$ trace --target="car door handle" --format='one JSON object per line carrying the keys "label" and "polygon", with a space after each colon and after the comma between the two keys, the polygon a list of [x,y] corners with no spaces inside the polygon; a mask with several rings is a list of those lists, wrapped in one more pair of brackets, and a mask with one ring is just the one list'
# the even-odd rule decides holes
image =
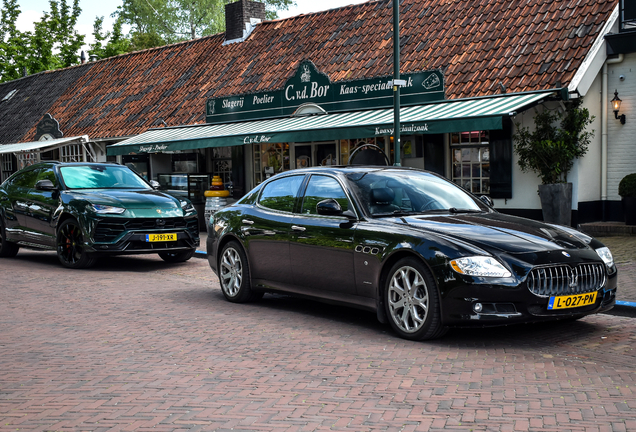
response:
{"label": "car door handle", "polygon": [[306,228],[301,226],[300,226],[293,225],[291,226],[292,230],[297,231],[304,231],[302,232],[306,231]]}
{"label": "car door handle", "polygon": [[255,222],[247,219],[243,219],[242,222],[244,224],[251,225],[255,224],[253,223]]}

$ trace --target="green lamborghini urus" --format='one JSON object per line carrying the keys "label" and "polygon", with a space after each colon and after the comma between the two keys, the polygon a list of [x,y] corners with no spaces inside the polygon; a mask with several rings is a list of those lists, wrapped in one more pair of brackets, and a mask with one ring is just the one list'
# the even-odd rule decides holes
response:
{"label": "green lamborghini urus", "polygon": [[197,214],[191,202],[156,190],[146,181],[126,166],[107,163],[72,163],[46,162],[29,166],[15,173],[0,185],[0,257],[14,257],[22,247],[56,251],[61,264],[70,268],[85,268],[91,266],[99,256],[111,255],[156,253],[167,262],[181,262],[192,258],[200,241]]}

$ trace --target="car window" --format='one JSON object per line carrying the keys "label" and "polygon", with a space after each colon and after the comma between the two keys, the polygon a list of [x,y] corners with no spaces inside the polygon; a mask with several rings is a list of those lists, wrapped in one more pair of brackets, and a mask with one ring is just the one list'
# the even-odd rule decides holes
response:
{"label": "car window", "polygon": [[289,212],[293,212],[295,199],[297,197],[300,186],[305,177],[303,174],[298,176],[292,176],[276,179],[265,185],[260,197],[259,204],[265,207],[276,210]]}
{"label": "car window", "polygon": [[28,169],[19,173],[11,179],[9,185],[17,187],[30,188],[34,188],[38,175],[41,168],[35,168],[33,169]]}
{"label": "car window", "polygon": [[345,193],[338,181],[334,178],[320,175],[313,175],[309,180],[302,206],[301,213],[306,214],[318,214],[316,208],[317,204],[321,201],[332,198],[338,201],[343,211],[349,210],[349,202]]}
{"label": "car window", "polygon": [[453,209],[463,211],[488,211],[487,207],[453,183],[429,173],[412,171],[382,170],[381,171],[350,174],[347,178],[354,192],[360,199],[361,204],[365,207],[371,215],[379,215],[394,214],[398,212],[427,212]]}
{"label": "car window", "polygon": [[39,173],[37,177],[37,181],[44,180],[50,180],[55,186],[57,182],[55,174],[53,168],[43,168]]}
{"label": "car window", "polygon": [[60,173],[66,187],[70,189],[150,189],[152,188],[136,174],[127,167],[118,165],[107,166],[103,165],[77,165],[75,166],[66,166],[60,167]]}

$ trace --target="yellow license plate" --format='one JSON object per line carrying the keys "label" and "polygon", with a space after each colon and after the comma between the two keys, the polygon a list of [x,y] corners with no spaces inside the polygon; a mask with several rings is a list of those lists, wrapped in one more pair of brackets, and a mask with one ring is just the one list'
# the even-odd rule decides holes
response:
{"label": "yellow license plate", "polygon": [[177,241],[177,234],[175,233],[164,233],[162,234],[147,234],[146,237],[146,242],[158,242],[173,241]]}
{"label": "yellow license plate", "polygon": [[592,292],[594,293],[589,293],[576,295],[564,296],[554,296],[550,297],[548,305],[548,310],[571,308],[574,308],[594,304],[596,299],[597,292]]}

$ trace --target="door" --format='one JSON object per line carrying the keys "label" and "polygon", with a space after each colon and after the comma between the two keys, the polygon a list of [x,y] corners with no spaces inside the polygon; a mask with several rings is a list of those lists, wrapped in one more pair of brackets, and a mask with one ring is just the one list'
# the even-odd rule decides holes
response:
{"label": "door", "polygon": [[42,190],[35,187],[30,190],[27,196],[27,201],[28,209],[26,221],[28,232],[28,237],[35,242],[53,247],[55,247],[56,227],[53,219],[55,211],[59,205],[59,183],[52,167],[48,167],[39,171],[36,182],[42,180],[50,180],[58,190]]}
{"label": "door", "polygon": [[341,294],[356,294],[353,262],[355,225],[344,216],[325,216],[317,214],[316,207],[318,202],[331,198],[336,199],[344,211],[352,207],[339,182],[333,177],[322,175],[312,175],[308,182],[300,210],[294,219],[290,241],[291,266],[294,278],[294,283],[298,286],[305,286],[315,293],[331,291]]}
{"label": "door", "polygon": [[36,168],[27,168],[17,175],[9,182],[5,185],[6,194],[3,198],[3,204],[5,215],[6,230],[11,238],[24,240],[27,230],[27,215],[29,211],[28,204],[28,193],[35,185],[40,167]]}
{"label": "door", "polygon": [[305,175],[293,175],[273,180],[265,185],[259,198],[257,206],[245,212],[241,222],[249,260],[252,279],[255,283],[274,286],[289,284],[293,281],[291,271],[289,244],[293,215],[300,186],[305,179]]}

